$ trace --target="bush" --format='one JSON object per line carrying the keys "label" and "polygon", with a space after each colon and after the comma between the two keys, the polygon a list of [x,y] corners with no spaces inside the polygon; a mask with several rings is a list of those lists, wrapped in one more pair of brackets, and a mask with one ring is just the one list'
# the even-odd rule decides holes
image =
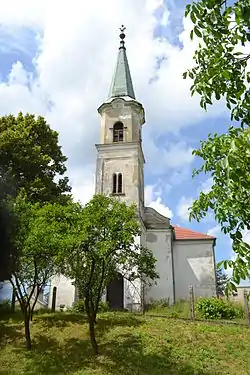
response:
{"label": "bush", "polygon": [[101,301],[99,304],[98,312],[100,313],[107,312],[110,310],[109,305],[110,304],[106,301]]}
{"label": "bush", "polygon": [[[73,308],[73,311],[79,313],[85,313],[85,306],[84,301],[83,299],[79,299],[75,304]],[[108,302],[104,301],[101,301],[99,304],[98,313],[101,313],[109,311],[109,306]]]}
{"label": "bush", "polygon": [[0,314],[7,313],[9,313],[11,310],[11,304],[9,300],[4,300],[0,301]]}
{"label": "bush", "polygon": [[215,297],[204,297],[206,298],[201,298],[197,301],[196,306],[197,311],[206,319],[230,319],[239,318],[243,317],[244,311],[243,313],[243,308],[240,306],[233,306],[233,305]]}
{"label": "bush", "polygon": [[148,303],[148,308],[149,310],[158,309],[169,307],[169,298],[165,299],[155,300],[151,300],[149,304]]}
{"label": "bush", "polygon": [[83,299],[79,299],[75,304],[73,308],[73,311],[77,313],[85,313],[85,306],[84,301]]}

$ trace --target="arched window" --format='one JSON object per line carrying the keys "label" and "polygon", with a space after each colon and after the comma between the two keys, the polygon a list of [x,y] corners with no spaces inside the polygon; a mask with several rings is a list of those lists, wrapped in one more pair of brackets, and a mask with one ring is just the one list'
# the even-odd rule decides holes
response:
{"label": "arched window", "polygon": [[124,126],[122,122],[116,122],[113,127],[113,142],[122,142],[124,139]]}
{"label": "arched window", "polygon": [[122,173],[114,173],[112,179],[112,193],[115,194],[122,194],[123,192],[123,178]]}
{"label": "arched window", "polygon": [[120,172],[118,175],[118,186],[117,193],[120,194],[121,194],[123,189],[122,188],[122,175]]}
{"label": "arched window", "polygon": [[115,194],[117,193],[117,175],[115,172],[113,175],[113,180],[112,193]]}

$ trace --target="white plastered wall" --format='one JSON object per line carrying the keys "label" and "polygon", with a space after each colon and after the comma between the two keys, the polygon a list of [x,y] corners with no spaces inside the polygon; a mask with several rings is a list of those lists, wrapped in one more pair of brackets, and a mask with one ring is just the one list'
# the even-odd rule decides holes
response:
{"label": "white plastered wall", "polygon": [[175,297],[176,301],[189,298],[189,286],[192,285],[194,289],[194,293],[196,298],[203,296],[216,296],[215,266],[214,261],[213,240],[175,240],[173,243],[174,276],[175,288]]}
{"label": "white plastered wall", "polygon": [[157,260],[156,265],[156,270],[159,275],[159,279],[157,279],[157,284],[145,289],[145,302],[146,304],[153,300],[159,300],[163,299],[168,300],[171,305],[174,301],[173,281],[172,256],[172,243],[171,236],[172,238],[171,230],[165,230],[167,229],[159,230],[155,229],[149,230],[148,228],[146,237],[147,241],[147,247],[152,250],[153,254]]}

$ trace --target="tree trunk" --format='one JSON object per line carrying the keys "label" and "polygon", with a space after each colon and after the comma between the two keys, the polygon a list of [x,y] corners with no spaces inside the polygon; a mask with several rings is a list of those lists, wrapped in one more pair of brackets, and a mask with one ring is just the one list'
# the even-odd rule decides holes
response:
{"label": "tree trunk", "polygon": [[25,330],[26,346],[27,350],[31,350],[31,344],[30,327],[30,320],[29,316],[26,315],[25,318]]}
{"label": "tree trunk", "polygon": [[98,353],[98,348],[95,336],[95,324],[96,316],[93,311],[91,305],[88,294],[85,299],[85,307],[88,319],[89,325],[89,331],[91,343],[94,354],[95,355],[99,354]]}
{"label": "tree trunk", "polygon": [[94,354],[95,355],[99,354],[98,353],[98,348],[95,336],[95,325],[94,318],[91,316],[89,316],[89,330],[91,343]]}

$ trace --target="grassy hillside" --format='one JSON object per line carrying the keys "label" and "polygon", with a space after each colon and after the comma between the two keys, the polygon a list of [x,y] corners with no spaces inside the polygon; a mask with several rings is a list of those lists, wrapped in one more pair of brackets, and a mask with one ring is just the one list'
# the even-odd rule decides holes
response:
{"label": "grassy hillside", "polygon": [[77,375],[175,375],[186,374],[209,375],[238,374],[243,375],[250,374],[250,328],[224,325],[214,325],[203,322],[194,323],[171,319],[145,317],[128,313],[107,313],[100,315],[98,321],[97,336],[100,347],[100,354],[97,358],[93,358],[88,338],[87,324],[83,316],[66,313],[36,315],[32,324],[33,352],[27,352],[24,345],[23,326],[18,314],[11,319],[5,318],[0,321],[0,375],[29,375],[33,374],[40,375],[64,374]]}

